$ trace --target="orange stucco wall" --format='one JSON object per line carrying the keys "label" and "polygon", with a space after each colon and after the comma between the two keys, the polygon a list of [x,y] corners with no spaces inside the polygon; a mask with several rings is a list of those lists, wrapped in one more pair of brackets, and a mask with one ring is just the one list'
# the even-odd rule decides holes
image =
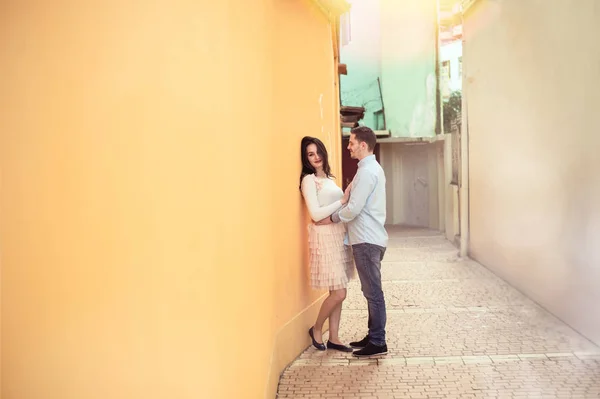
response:
{"label": "orange stucco wall", "polygon": [[2,268],[2,399],[272,398],[278,374],[289,359],[308,344],[306,332],[321,294],[308,289],[306,250],[306,217],[298,187],[300,137],[307,134],[319,136],[329,145],[337,169],[339,154],[331,29],[325,16],[307,0],[267,1],[192,2],[159,0],[151,3],[114,1],[8,1],[0,4],[0,249]]}

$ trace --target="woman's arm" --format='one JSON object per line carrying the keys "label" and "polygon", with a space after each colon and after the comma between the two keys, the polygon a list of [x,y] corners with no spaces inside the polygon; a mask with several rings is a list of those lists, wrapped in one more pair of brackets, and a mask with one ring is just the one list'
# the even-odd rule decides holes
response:
{"label": "woman's arm", "polygon": [[303,196],[310,214],[313,221],[317,222],[330,216],[335,211],[343,206],[341,199],[329,205],[321,207],[318,202],[316,184],[314,175],[308,175],[303,178],[301,187]]}

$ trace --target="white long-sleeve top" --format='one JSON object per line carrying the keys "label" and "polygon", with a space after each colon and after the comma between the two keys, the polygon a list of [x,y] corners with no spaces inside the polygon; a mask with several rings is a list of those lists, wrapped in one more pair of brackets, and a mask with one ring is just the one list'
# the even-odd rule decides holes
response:
{"label": "white long-sleeve top", "polygon": [[317,222],[328,217],[333,213],[342,207],[341,200],[344,194],[341,188],[337,186],[333,179],[329,178],[320,178],[312,174],[305,176],[302,181],[301,186],[302,193],[312,220]]}

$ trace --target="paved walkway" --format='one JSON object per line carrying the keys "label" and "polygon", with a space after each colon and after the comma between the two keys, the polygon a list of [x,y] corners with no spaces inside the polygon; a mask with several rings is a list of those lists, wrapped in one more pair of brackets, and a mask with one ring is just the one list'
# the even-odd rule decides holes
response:
{"label": "paved walkway", "polygon": [[[335,351],[320,352],[310,347],[282,374],[277,398],[545,398],[600,398],[600,349],[578,334],[476,262],[457,259],[457,250],[438,233],[426,230],[411,230],[392,227],[390,231],[390,244],[382,266],[383,283],[388,312],[387,337],[388,355],[379,359],[360,359]],[[366,332],[367,318],[366,303],[360,290],[359,282],[355,279],[350,286],[342,315],[341,338],[346,343],[363,337]]]}

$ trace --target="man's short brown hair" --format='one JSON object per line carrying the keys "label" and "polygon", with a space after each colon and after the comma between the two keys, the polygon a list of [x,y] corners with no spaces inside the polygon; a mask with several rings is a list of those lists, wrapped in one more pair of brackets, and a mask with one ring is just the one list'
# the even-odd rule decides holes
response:
{"label": "man's short brown hair", "polygon": [[376,136],[372,129],[368,127],[364,126],[353,128],[350,133],[355,135],[355,139],[360,142],[364,142],[367,144],[369,151],[373,151],[377,142]]}

